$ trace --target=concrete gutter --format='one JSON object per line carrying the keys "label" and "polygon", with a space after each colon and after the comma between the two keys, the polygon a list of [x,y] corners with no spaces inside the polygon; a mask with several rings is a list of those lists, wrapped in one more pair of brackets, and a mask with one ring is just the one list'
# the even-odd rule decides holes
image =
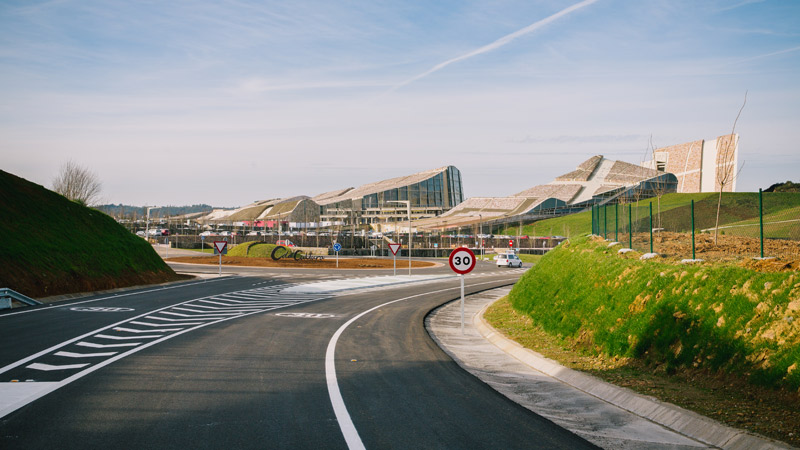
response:
{"label": "concrete gutter", "polygon": [[604,448],[712,448],[737,449],[791,449],[789,445],[727,426],[701,415],[611,384],[589,375],[565,367],[507,338],[489,325],[483,318],[483,313],[489,305],[506,294],[510,288],[504,288],[469,296],[465,301],[468,328],[461,335],[459,301],[452,302],[432,312],[426,319],[426,325],[434,340],[461,366],[512,400]]}

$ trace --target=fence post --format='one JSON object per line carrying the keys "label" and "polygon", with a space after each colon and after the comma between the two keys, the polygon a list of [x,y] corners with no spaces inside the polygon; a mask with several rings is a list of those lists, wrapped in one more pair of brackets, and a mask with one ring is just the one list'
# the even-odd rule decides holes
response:
{"label": "fence post", "polygon": [[614,241],[618,243],[618,227],[619,223],[618,218],[618,203],[615,203],[614,211],[615,213],[615,237]]}
{"label": "fence post", "polygon": [[650,238],[650,253],[653,253],[653,223],[652,206],[652,202],[650,202],[649,205],[649,216]]}
{"label": "fence post", "polygon": [[603,235],[606,240],[607,238],[607,204],[603,204]]}
{"label": "fence post", "polygon": [[694,205],[694,201],[692,198],[691,203],[691,216],[692,238],[692,260],[696,259],[695,248],[695,224]]}
{"label": "fence post", "polygon": [[633,250],[632,239],[632,231],[633,227],[632,216],[632,203],[629,203],[629,248]]}
{"label": "fence post", "polygon": [[595,209],[596,211],[596,205],[592,205],[591,210],[591,224],[592,234],[594,235],[598,234],[596,232],[596,214]]}
{"label": "fence post", "polygon": [[759,188],[759,215],[760,237],[760,254],[761,258],[764,258],[764,248],[763,215],[763,209],[762,190],[763,189]]}

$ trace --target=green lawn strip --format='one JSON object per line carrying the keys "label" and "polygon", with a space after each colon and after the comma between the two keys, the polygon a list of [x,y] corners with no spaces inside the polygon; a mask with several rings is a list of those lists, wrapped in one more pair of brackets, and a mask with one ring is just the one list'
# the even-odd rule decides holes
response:
{"label": "green lawn strip", "polygon": [[793,318],[800,315],[800,301],[795,301],[800,293],[800,277],[796,272],[760,273],[733,266],[682,266],[620,257],[603,243],[584,236],[562,245],[542,257],[539,263],[525,274],[510,293],[510,300],[515,309],[529,316],[546,332],[567,339],[591,354],[637,359],[670,372],[682,367],[699,368],[747,376],[753,383],[774,388],[783,387],[794,390],[800,389],[800,328]]}
{"label": "green lawn strip", "polygon": [[236,245],[228,251],[228,256],[241,256],[265,258],[269,258],[276,245],[256,241],[252,241]]}

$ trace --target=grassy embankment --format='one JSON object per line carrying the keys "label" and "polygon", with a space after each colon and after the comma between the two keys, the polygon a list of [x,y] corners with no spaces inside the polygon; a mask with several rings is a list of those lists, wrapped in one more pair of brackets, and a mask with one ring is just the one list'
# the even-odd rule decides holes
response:
{"label": "grassy embankment", "polygon": [[40,186],[0,170],[0,213],[4,217],[0,224],[0,233],[5,239],[0,251],[0,287],[8,287],[34,298],[61,294],[99,290],[169,281],[181,278],[166,265],[146,241],[130,233],[108,216],[98,211],[84,207]]}
{"label": "grassy embankment", "polygon": [[521,344],[575,369],[591,373],[608,381],[692,410],[728,424],[798,445],[800,440],[800,341],[800,276],[797,272],[759,273],[732,264],[693,266],[673,265],[653,260],[643,262],[636,259],[637,253],[621,256],[604,241],[584,237],[574,239],[544,256],[539,263],[522,277],[509,296],[497,302],[487,310],[485,317],[494,327]]}
{"label": "grassy embankment", "polygon": [[559,337],[586,352],[617,357],[636,358],[670,372],[683,367],[700,368],[746,376],[752,383],[775,388],[800,389],[800,277],[797,272],[760,273],[733,265],[701,266],[674,265],[617,255],[616,248],[609,249],[604,241],[582,236],[550,252],[517,283],[509,296],[511,306],[530,317],[548,333]]}

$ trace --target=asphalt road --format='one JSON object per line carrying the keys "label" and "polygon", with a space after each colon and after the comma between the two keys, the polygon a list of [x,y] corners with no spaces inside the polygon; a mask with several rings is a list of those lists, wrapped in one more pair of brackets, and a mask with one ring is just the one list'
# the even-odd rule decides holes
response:
{"label": "asphalt road", "polygon": [[[41,389],[40,397],[0,418],[0,448],[79,448],[359,448],[582,448],[591,444],[508,400],[456,365],[428,336],[422,321],[429,310],[460,295],[457,279],[338,295],[281,293],[287,283],[360,276],[366,272],[334,272],[225,269],[238,275],[93,297],[0,314],[0,338],[5,344],[0,351],[0,394],[19,388]],[[467,277],[466,293],[512,283],[520,273],[499,270],[486,263]],[[331,393],[332,379],[341,396],[339,405]],[[193,271],[214,271],[194,266]],[[450,270],[443,267],[422,273]]]}

